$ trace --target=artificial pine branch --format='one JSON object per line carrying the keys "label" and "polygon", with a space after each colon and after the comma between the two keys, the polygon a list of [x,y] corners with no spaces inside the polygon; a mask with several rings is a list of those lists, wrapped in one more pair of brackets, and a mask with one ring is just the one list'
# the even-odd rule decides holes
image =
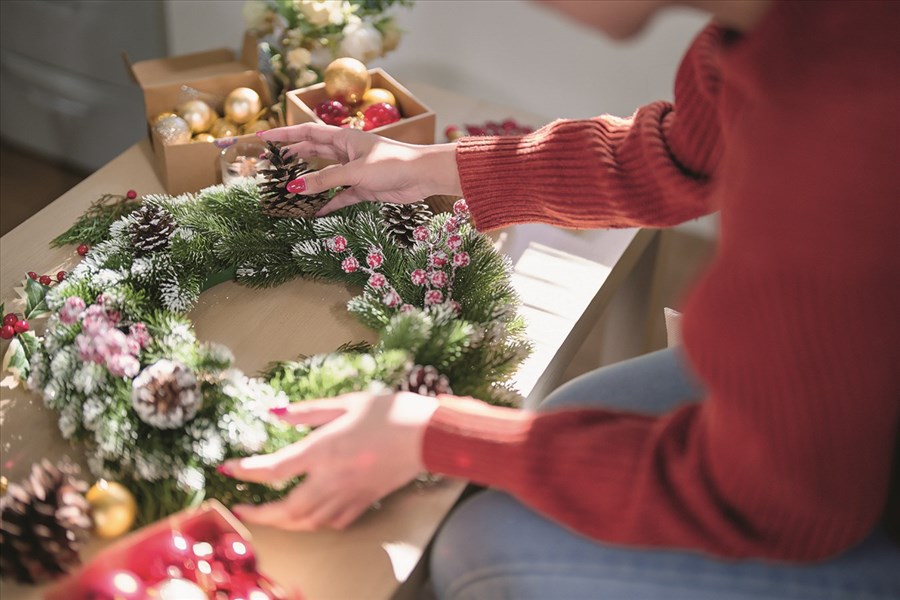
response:
{"label": "artificial pine branch", "polygon": [[122,217],[136,210],[141,206],[141,202],[128,200],[125,196],[114,194],[103,194],[100,198],[94,201],[89,208],[67,231],[53,239],[50,244],[52,248],[70,244],[98,244],[108,238],[110,225]]}

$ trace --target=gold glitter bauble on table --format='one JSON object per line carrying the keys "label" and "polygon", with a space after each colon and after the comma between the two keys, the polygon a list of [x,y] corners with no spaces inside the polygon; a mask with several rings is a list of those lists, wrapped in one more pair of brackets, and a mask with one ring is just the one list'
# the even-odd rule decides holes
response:
{"label": "gold glitter bauble on table", "polygon": [[193,133],[202,133],[208,131],[218,116],[214,110],[206,103],[200,100],[189,100],[177,106],[175,112],[188,123]]}
{"label": "gold glitter bauble on table", "polygon": [[121,484],[101,479],[88,490],[86,498],[91,507],[95,533],[101,538],[113,538],[122,535],[132,527],[137,515],[137,505],[134,497],[130,491]]}
{"label": "gold glitter bauble on table", "polygon": [[330,98],[340,100],[352,104],[359,102],[370,87],[371,83],[370,76],[364,64],[358,60],[347,57],[334,60],[329,64],[324,73],[325,90]]}
{"label": "gold glitter bauble on table", "polygon": [[225,118],[220,118],[215,121],[210,129],[209,133],[216,138],[233,137],[239,135],[239,126]]}
{"label": "gold glitter bauble on table", "polygon": [[165,118],[173,116],[178,116],[173,112],[164,112],[157,115],[152,119],[151,124],[156,125],[160,121]]}
{"label": "gold glitter bauble on table", "polygon": [[181,144],[191,142],[191,129],[185,120],[175,115],[171,115],[162,118],[153,125],[153,129],[158,133],[165,145]]}
{"label": "gold glitter bauble on table", "polygon": [[381,103],[387,103],[397,107],[397,102],[393,93],[388,90],[381,88],[370,88],[362,97],[358,111],[365,111],[365,109],[374,104]]}
{"label": "gold glitter bauble on table", "polygon": [[246,124],[256,118],[262,108],[262,104],[259,95],[255,90],[245,87],[239,87],[229,93],[224,102],[224,111],[226,118],[238,125]]}
{"label": "gold glitter bauble on table", "polygon": [[253,134],[261,131],[265,131],[271,129],[270,123],[266,120],[258,120],[247,124],[241,127],[241,134]]}
{"label": "gold glitter bauble on table", "polygon": [[192,143],[210,142],[214,142],[216,138],[212,134],[208,133],[200,133],[195,135],[192,139]]}

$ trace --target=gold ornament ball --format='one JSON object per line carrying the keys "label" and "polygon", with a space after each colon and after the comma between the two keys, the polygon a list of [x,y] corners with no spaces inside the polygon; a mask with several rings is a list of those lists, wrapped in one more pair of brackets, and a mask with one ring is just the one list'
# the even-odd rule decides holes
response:
{"label": "gold ornament ball", "polygon": [[213,142],[217,139],[212,134],[208,133],[200,133],[195,135],[192,139],[192,143]]}
{"label": "gold ornament ball", "polygon": [[190,100],[181,104],[177,107],[175,112],[188,123],[193,133],[200,133],[208,131],[211,126],[218,116],[214,110],[206,103],[200,100]]}
{"label": "gold ornament ball", "polygon": [[329,64],[324,73],[325,90],[328,96],[333,99],[338,99],[353,104],[358,103],[370,87],[371,83],[370,76],[364,64],[356,59],[347,57],[337,59]]}
{"label": "gold ornament ball", "polygon": [[224,102],[224,112],[226,117],[235,124],[242,125],[252,121],[259,113],[262,108],[261,101],[259,95],[255,90],[245,87],[240,87],[229,93]]}
{"label": "gold ornament ball", "polygon": [[155,116],[151,121],[152,125],[156,125],[158,123],[162,120],[168,117],[177,116],[174,112],[164,112]]}
{"label": "gold ornament ball", "polygon": [[4,476],[0,476],[0,495],[6,494],[8,487],[8,479]]}
{"label": "gold ornament ball", "polygon": [[175,115],[171,115],[162,118],[152,127],[159,135],[165,145],[181,144],[190,142],[191,138],[191,131],[190,127],[185,120]]}
{"label": "gold ornament ball", "polygon": [[381,103],[387,103],[397,107],[397,102],[393,93],[388,90],[381,88],[369,88],[362,97],[358,110],[364,112],[366,108],[374,104]]}
{"label": "gold ornament ball", "polygon": [[259,120],[251,122],[245,125],[241,128],[241,134],[253,134],[261,131],[265,131],[271,129],[271,126],[267,120]]}
{"label": "gold ornament ball", "polygon": [[137,516],[137,505],[134,497],[129,490],[119,483],[108,481],[101,479],[88,490],[86,498],[91,508],[95,533],[102,538],[114,538],[126,533],[132,526]]}
{"label": "gold ornament ball", "polygon": [[238,135],[239,129],[238,125],[224,118],[220,118],[215,121],[210,129],[209,133],[216,138],[234,137],[234,136]]}

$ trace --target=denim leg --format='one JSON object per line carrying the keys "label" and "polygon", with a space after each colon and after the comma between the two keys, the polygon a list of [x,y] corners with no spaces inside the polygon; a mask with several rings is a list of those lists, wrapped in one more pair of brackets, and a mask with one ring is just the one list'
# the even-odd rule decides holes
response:
{"label": "denim leg", "polygon": [[436,539],[431,558],[431,573],[434,590],[440,600],[557,600],[890,600],[900,600],[900,550],[880,531],[836,559],[807,566],[795,566],[757,561],[725,561],[690,552],[625,548],[588,540],[542,517],[502,492],[486,491],[473,496],[454,511]]}
{"label": "denim leg", "polygon": [[[505,493],[489,490],[472,496],[452,513],[436,538],[431,558],[432,579],[436,595],[443,600],[519,599],[678,600],[900,600],[900,550],[880,530],[838,558],[809,566],[794,566],[756,561],[723,561],[693,552],[626,548],[589,540],[535,513]],[[679,350],[671,348],[587,373],[554,391],[539,407],[539,411],[569,407],[607,407],[650,413],[663,413],[683,403],[700,400],[704,392],[687,369]]]}

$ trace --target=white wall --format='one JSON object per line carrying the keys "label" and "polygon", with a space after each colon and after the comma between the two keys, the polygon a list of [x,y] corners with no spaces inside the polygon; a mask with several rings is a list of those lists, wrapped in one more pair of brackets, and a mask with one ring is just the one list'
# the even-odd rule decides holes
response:
{"label": "white wall", "polygon": [[[547,118],[581,118],[606,113],[628,116],[637,106],[658,99],[671,99],[674,76],[684,49],[707,20],[702,14],[683,9],[673,9],[659,16],[638,39],[624,44],[609,41],[600,34],[559,17],[534,3],[517,0],[418,0],[411,10],[397,9],[399,25],[407,31],[398,49],[377,63],[401,81],[429,83],[488,100],[524,109]],[[176,54],[224,46],[238,47],[243,31],[240,0],[166,0],[169,52]],[[706,220],[687,228],[711,236],[716,227]]]}

